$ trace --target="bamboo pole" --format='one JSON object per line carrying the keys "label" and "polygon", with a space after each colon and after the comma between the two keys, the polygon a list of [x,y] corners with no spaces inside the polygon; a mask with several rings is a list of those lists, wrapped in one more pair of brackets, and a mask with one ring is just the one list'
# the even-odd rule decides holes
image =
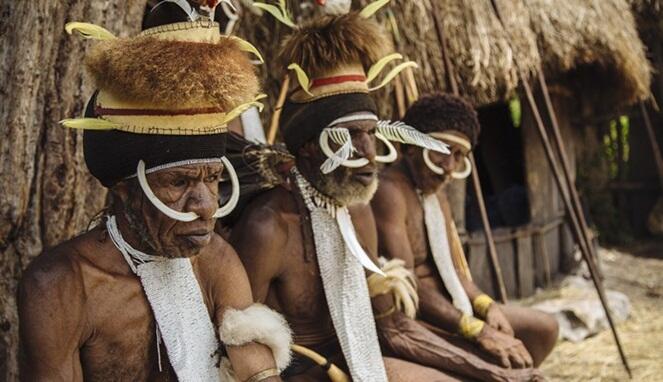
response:
{"label": "bamboo pole", "polygon": [[[508,299],[505,284],[498,257],[491,226],[488,217],[475,159],[471,151],[469,157],[473,169],[472,174],[472,180],[486,239],[488,251],[491,262],[493,273],[498,285],[499,300],[503,303],[507,303]],[[434,22],[442,50],[443,59],[445,67],[446,82],[450,87],[454,95],[459,95],[459,89],[457,84],[453,75],[453,67],[447,53],[446,40],[436,10],[432,10]]]}
{"label": "bamboo pole", "polygon": [[284,105],[289,85],[290,78],[287,73],[281,86],[278,98],[274,110],[268,132],[267,139],[268,144],[274,144],[278,130],[279,124],[279,120],[281,113],[283,105]]}
{"label": "bamboo pole", "polygon": [[[567,183],[568,189],[565,189],[562,174],[557,162],[548,136],[531,88],[523,72],[519,62],[515,60],[516,65],[526,96],[529,105],[535,119],[536,125],[545,150],[547,159],[553,171],[555,181],[559,189],[568,215],[572,223],[573,232],[576,240],[580,245],[582,254],[587,264],[590,275],[609,323],[622,363],[630,378],[632,378],[632,373],[616,328],[607,300],[604,288],[589,249],[585,244],[588,240],[584,239],[582,234],[587,234],[581,228],[578,217],[575,213],[569,194],[571,189],[576,187],[573,183]],[[495,13],[502,26],[507,32],[509,31],[504,23],[495,0],[491,0]]]}
{"label": "bamboo pole", "polygon": [[561,132],[553,105],[549,93],[545,77],[541,68],[539,68],[538,75],[539,82],[544,98],[552,128],[554,140],[559,156],[562,167],[562,171],[570,193],[572,206],[577,216],[582,233],[581,238],[585,243],[591,256],[597,265],[597,269],[601,276],[600,268],[598,265],[598,256],[589,234],[589,230],[579,197],[573,181],[569,162],[561,135]]}

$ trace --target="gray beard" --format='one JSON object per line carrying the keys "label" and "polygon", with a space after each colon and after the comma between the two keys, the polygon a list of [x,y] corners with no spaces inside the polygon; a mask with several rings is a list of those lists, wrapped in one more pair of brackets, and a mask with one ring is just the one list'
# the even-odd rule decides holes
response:
{"label": "gray beard", "polygon": [[357,204],[368,204],[376,192],[378,187],[378,177],[376,175],[372,182],[367,186],[353,180],[349,176],[339,183],[331,174],[325,175],[320,173],[312,177],[306,177],[307,174],[303,174],[312,185],[321,193],[332,198],[343,206],[349,206]]}

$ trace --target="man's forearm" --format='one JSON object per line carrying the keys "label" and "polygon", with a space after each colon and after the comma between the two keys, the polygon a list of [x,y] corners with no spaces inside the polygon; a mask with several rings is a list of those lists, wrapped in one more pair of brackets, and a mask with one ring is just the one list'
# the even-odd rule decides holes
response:
{"label": "man's forearm", "polygon": [[456,333],[462,314],[449,300],[448,298],[437,290],[434,285],[430,285],[433,280],[421,280],[419,288],[419,312],[422,319],[432,325],[452,333]]}
{"label": "man's forearm", "polygon": [[461,375],[483,381],[509,381],[528,380],[525,375],[529,372],[525,370],[508,370],[492,364],[469,352],[452,344],[425,328],[420,324],[398,312],[376,321],[383,346],[391,353],[400,358],[443,371],[449,371]]}

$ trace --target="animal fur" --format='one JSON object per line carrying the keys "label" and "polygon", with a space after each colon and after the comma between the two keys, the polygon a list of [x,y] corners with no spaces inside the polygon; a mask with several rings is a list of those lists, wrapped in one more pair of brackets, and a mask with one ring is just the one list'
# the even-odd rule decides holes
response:
{"label": "animal fur", "polygon": [[235,41],[223,38],[218,44],[177,41],[167,41],[148,36],[131,38],[117,39],[103,41],[93,47],[85,62],[98,88],[104,89],[123,101],[157,104],[165,108],[188,108],[216,106],[220,107],[225,111],[229,111],[238,105],[252,100],[259,90],[259,84],[253,67],[246,53],[241,51]]}
{"label": "animal fur", "polygon": [[263,305],[256,303],[243,310],[228,309],[224,314],[221,326],[219,328],[219,338],[225,345],[236,346],[240,346],[251,342],[255,342],[263,344],[269,347],[272,351],[278,369],[282,370],[286,368],[290,362],[291,358],[290,346],[292,342],[292,333],[285,319],[279,314]]}
{"label": "animal fur", "polygon": [[341,16],[325,16],[317,18],[306,24],[286,38],[279,56],[284,68],[291,63],[297,63],[306,71],[309,76],[314,78],[323,74],[331,69],[344,65],[360,63],[367,69],[380,59],[392,51],[392,43],[381,28],[375,21],[363,18],[355,11]]}

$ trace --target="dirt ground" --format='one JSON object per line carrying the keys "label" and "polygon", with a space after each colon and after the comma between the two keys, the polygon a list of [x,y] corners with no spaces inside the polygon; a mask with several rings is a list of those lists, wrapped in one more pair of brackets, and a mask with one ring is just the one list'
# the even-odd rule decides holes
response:
{"label": "dirt ground", "polygon": [[[663,381],[663,242],[644,243],[621,250],[601,250],[599,256],[601,256],[606,288],[623,292],[630,298],[632,309],[630,317],[618,325],[618,331],[633,372],[633,381]],[[541,368],[550,381],[628,381],[628,377],[622,365],[610,331],[606,330],[580,343],[560,342]],[[554,289],[543,294],[554,293]]]}

